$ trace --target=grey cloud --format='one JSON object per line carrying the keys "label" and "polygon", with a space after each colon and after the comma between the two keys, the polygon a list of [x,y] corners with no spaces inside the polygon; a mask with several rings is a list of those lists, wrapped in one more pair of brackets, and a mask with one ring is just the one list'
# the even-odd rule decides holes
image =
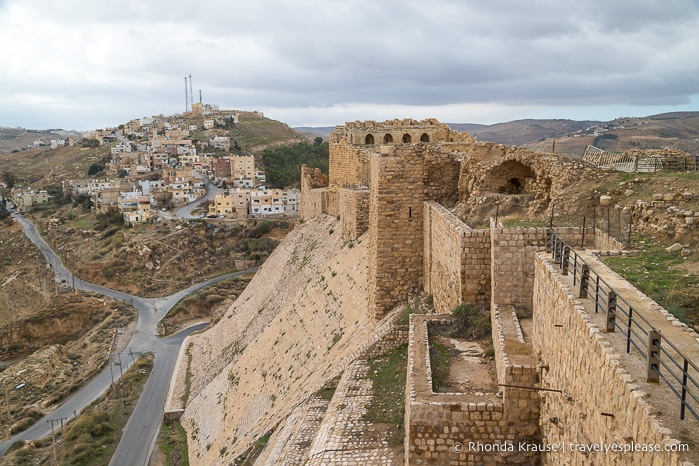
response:
{"label": "grey cloud", "polygon": [[[492,104],[546,106],[624,104],[648,105],[685,103],[699,92],[699,44],[695,38],[699,25],[699,6],[691,0],[644,1],[516,1],[434,0],[428,3],[414,0],[326,2],[314,1],[185,1],[67,2],[0,0],[0,8],[26,8],[40,29],[5,22],[9,16],[0,12],[0,40],[8,41],[1,30],[21,31],[27,39],[21,54],[0,50],[0,57],[21,75],[0,71],[0,101],[12,101],[11,93],[58,95],[62,100],[119,108],[130,105],[136,108],[181,108],[183,76],[193,74],[195,93],[201,88],[206,100],[243,107],[331,107],[345,104],[404,105]],[[61,61],[72,73],[52,73]],[[17,61],[30,55],[36,63]],[[0,109],[0,125],[6,113]],[[33,36],[44,42],[32,43]]]}

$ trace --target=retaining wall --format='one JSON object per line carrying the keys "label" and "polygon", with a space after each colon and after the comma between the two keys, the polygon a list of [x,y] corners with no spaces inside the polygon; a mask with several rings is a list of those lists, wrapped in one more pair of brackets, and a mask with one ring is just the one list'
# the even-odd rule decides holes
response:
{"label": "retaining wall", "polygon": [[[541,419],[541,433],[546,443],[562,445],[598,443],[609,445],[617,444],[664,445],[677,442],[669,437],[670,431],[662,427],[652,415],[654,408],[643,398],[647,395],[632,383],[633,379],[620,364],[618,355],[591,319],[580,300],[575,299],[572,290],[561,282],[558,271],[545,254],[537,254],[535,260],[534,315],[534,346],[546,368],[542,373],[542,388],[560,389],[562,394],[542,392]],[[641,452],[627,453],[610,451],[605,453],[577,454],[588,464],[627,465],[632,460],[633,464],[654,465],[677,465],[682,464],[675,452]],[[572,454],[564,448],[564,452],[547,452],[545,458],[547,464],[570,464]]]}

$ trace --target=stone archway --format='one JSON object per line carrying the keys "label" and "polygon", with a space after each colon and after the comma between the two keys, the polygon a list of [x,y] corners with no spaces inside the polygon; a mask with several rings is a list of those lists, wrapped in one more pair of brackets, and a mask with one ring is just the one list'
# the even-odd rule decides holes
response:
{"label": "stone archway", "polygon": [[371,145],[375,144],[374,136],[371,134],[367,134],[365,138],[365,144],[367,145]]}
{"label": "stone archway", "polygon": [[429,143],[430,141],[429,135],[427,133],[423,133],[420,137],[420,142]]}
{"label": "stone archway", "polygon": [[407,133],[403,135],[402,140],[403,143],[411,143],[411,138],[410,134],[407,134]]}
{"label": "stone archway", "polygon": [[532,192],[531,186],[536,180],[536,173],[528,166],[520,162],[513,160],[508,160],[487,171],[481,180],[480,191],[484,191],[495,192],[503,194],[523,194]]}
{"label": "stone archway", "polygon": [[386,144],[393,143],[393,138],[391,134],[389,133],[388,133],[384,136],[383,141],[383,143]]}

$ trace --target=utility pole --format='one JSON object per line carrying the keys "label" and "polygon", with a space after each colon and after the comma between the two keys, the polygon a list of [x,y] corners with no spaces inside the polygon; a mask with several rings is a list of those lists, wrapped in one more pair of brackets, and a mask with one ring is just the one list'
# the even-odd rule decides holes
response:
{"label": "utility pole", "polygon": [[50,419],[46,421],[49,423],[50,421],[51,425],[52,444],[53,462],[55,464],[57,464],[57,458],[55,442],[55,440],[54,419]]}
{"label": "utility pole", "polygon": [[61,449],[62,451],[62,459],[66,458],[65,457],[65,443],[66,443],[64,427],[64,420],[67,420],[67,418],[60,418],[61,428],[61,433],[63,440]]}
{"label": "utility pole", "polygon": [[111,360],[111,355],[108,355],[108,364],[110,367],[111,382],[112,388],[112,394],[116,394],[116,390],[115,389],[113,372]]}
{"label": "utility pole", "polygon": [[[55,441],[55,434],[54,421],[60,422],[61,428],[61,433],[65,439],[64,430],[64,425],[63,421],[68,419],[62,416],[62,418],[48,419],[47,422],[51,424],[52,446],[53,459],[53,463],[57,465],[57,455]],[[65,440],[62,446],[62,452],[64,455],[65,449]]]}
{"label": "utility pole", "polygon": [[121,395],[125,397],[126,395],[125,390],[125,386],[123,376],[123,372],[121,360],[120,355],[121,357],[121,352],[114,352],[116,353],[111,353],[110,356],[117,355],[118,357],[118,367],[119,365],[121,379],[120,380],[121,391]]}

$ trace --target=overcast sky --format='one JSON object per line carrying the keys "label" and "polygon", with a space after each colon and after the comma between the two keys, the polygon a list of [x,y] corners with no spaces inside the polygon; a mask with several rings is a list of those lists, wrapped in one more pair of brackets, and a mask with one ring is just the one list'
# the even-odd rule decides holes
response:
{"label": "overcast sky", "polygon": [[0,126],[34,128],[92,129],[115,125],[144,116],[181,113],[185,108],[184,76],[191,75],[196,102],[201,89],[204,103],[218,104],[221,109],[256,110],[292,126],[332,126],[346,121],[436,117],[443,122],[487,124],[524,118],[560,118],[609,120],[620,116],[644,116],[662,112],[699,110],[699,1],[695,0],[259,0],[97,0],[0,0]]}

